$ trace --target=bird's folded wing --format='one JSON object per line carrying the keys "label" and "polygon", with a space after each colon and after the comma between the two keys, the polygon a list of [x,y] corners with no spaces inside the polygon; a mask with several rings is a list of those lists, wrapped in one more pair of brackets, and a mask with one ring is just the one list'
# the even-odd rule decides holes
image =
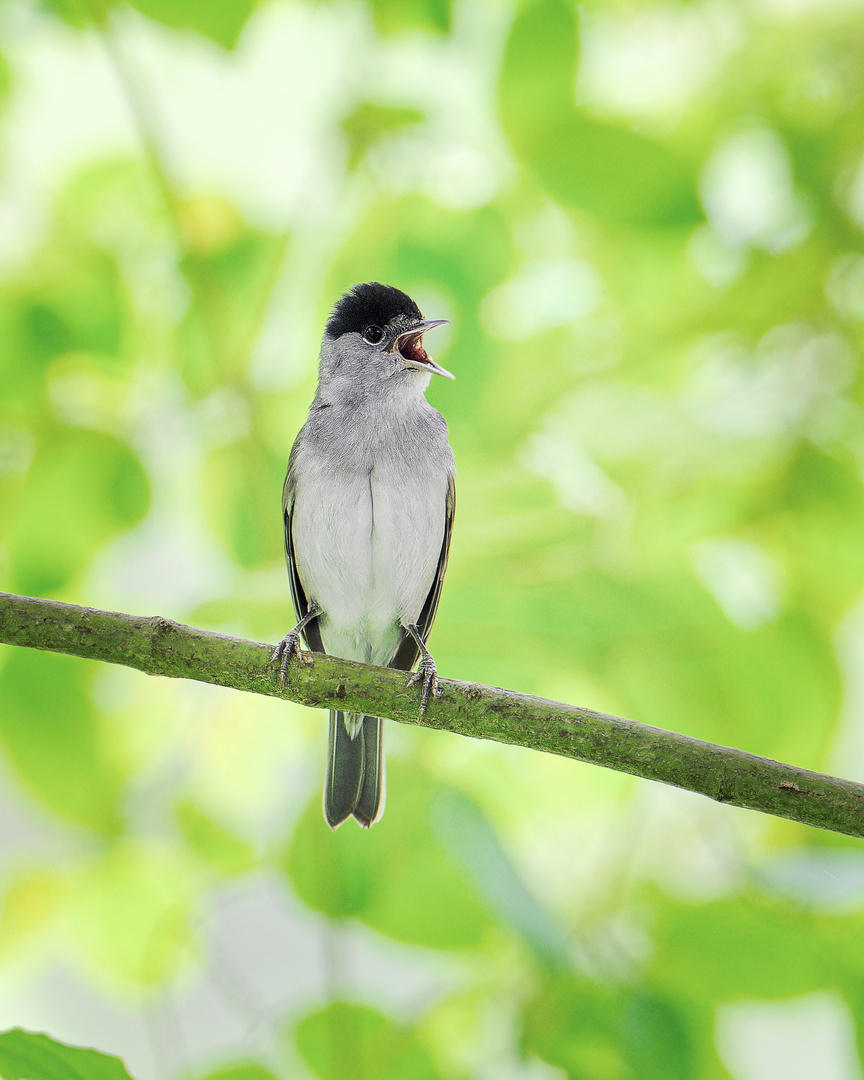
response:
{"label": "bird's folded wing", "polygon": [[[292,598],[298,622],[308,613],[309,602],[298,572],[294,548],[292,527],[295,502],[294,497],[294,484],[292,463],[290,460],[283,491],[284,543]],[[325,652],[317,617],[312,619],[303,629],[302,633],[310,650],[314,652]]]}

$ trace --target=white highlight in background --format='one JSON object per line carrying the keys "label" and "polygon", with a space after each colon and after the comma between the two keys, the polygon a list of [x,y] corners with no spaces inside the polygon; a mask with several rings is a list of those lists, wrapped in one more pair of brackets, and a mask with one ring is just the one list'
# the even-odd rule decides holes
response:
{"label": "white highlight in background", "polygon": [[855,1025],[849,1006],[838,993],[821,992],[786,1001],[770,1002],[745,1002],[721,1005],[717,1011],[715,1040],[721,1059],[735,1080],[823,1080],[863,1080],[856,1047]]}
{"label": "white highlight in background", "polygon": [[582,445],[578,442],[572,429],[563,418],[549,415],[544,422],[542,429],[528,437],[519,452],[519,462],[525,468],[547,479],[553,486],[560,502],[565,508],[601,519],[619,518],[626,510],[627,502],[625,493],[592,459]]}
{"label": "white highlight in background", "polygon": [[596,309],[602,296],[602,281],[598,272],[590,263],[579,259],[539,259],[525,263],[511,280],[491,291],[483,300],[481,314],[487,329],[499,339],[517,341],[524,340],[544,331],[567,325],[585,317]]}
{"label": "white highlight in background", "polygon": [[718,537],[709,539],[690,545],[688,552],[693,572],[702,585],[710,592],[729,620],[739,629],[751,633],[775,621],[781,612],[783,590],[780,569],[774,560],[757,545],[739,539]]}
{"label": "white highlight in background", "polygon": [[770,129],[761,127],[735,133],[719,145],[708,160],[700,184],[701,198],[712,227],[729,244],[753,244],[775,254],[800,245],[810,232],[811,224],[807,209],[795,190],[788,153],[780,136]]}

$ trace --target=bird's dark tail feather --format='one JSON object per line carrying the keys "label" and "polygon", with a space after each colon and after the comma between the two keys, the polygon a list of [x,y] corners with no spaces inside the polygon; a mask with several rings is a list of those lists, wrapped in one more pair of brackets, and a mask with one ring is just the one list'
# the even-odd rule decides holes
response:
{"label": "bird's dark tail feather", "polygon": [[324,816],[333,830],[352,814],[362,827],[368,827],[380,818],[384,808],[385,796],[385,778],[383,748],[383,721],[377,717],[363,716],[353,738],[349,735],[345,720],[356,718],[341,711],[330,710],[328,759],[324,792]]}

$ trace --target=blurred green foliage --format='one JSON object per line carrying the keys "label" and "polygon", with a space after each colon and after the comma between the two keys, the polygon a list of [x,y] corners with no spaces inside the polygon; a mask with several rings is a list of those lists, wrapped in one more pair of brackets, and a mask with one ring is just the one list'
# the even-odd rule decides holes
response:
{"label": "blurred green foliage", "polygon": [[374,1075],[391,1080],[440,1080],[441,1075],[430,1056],[410,1030],[389,1020],[379,1012],[367,1007],[337,1002],[325,1009],[308,1016],[299,1024],[296,1034],[298,1049],[315,1074],[323,1080]]}
{"label": "blurred green foliage", "polygon": [[423,120],[423,116],[418,110],[410,108],[397,108],[377,105],[373,103],[363,102],[354,109],[343,121],[342,126],[349,144],[349,153],[348,162],[349,168],[354,168],[360,163],[368,151],[387,133],[397,132],[409,126],[418,124]]}
{"label": "blurred green foliage", "polygon": [[364,834],[356,830],[339,830],[322,850],[319,822],[320,808],[314,801],[298,824],[285,862],[298,895],[313,908],[335,918],[354,917],[396,939],[427,947],[456,948],[480,944],[488,924],[488,915],[478,903],[474,884],[434,832],[436,787],[415,766],[408,776],[398,760],[388,771],[388,795],[400,808],[393,826]]}
{"label": "blurred green foliage", "polygon": [[539,0],[518,10],[507,44],[501,75],[500,96],[501,118],[514,149],[550,195],[564,205],[585,209],[603,223],[670,227],[694,225],[703,218],[696,198],[694,170],[676,158],[662,142],[646,139],[623,126],[597,123],[574,105],[573,90],[578,60],[576,7],[565,0]]}
{"label": "blurred green foliage", "polygon": [[273,1073],[259,1065],[242,1065],[234,1067],[230,1067],[226,1069],[220,1069],[216,1072],[210,1073],[203,1080],[275,1080]]}
{"label": "blurred green foliage", "polygon": [[[428,391],[448,420],[459,469],[459,509],[448,577],[432,642],[441,673],[587,705],[816,769],[860,777],[860,602],[864,577],[864,300],[864,19],[858,7],[836,3],[646,4],[524,0],[510,8],[469,0],[356,0],[355,4],[210,2],[43,0],[37,21],[85,41],[108,33],[134,68],[134,36],[156,28],[174,49],[216,55],[225,79],[274,10],[339,38],[329,55],[341,79],[326,110],[299,96],[290,108],[315,116],[306,135],[322,170],[284,220],[188,180],[169,152],[172,127],[141,127],[142,157],[91,161],[57,182],[47,222],[20,263],[0,274],[0,588],[164,616],[265,640],[278,640],[293,620],[282,561],[279,498],[288,451],[313,393],[317,341],[332,300],[355,280],[392,281],[452,324],[437,353],[458,381]],[[723,1006],[832,993],[864,1053],[863,866],[858,842],[723,808],[572,763],[417,731],[393,733],[387,814],[373,830],[327,832],[319,809],[324,730],[320,715],[199,692],[70,659],[9,648],[0,653],[0,738],[7,765],[2,803],[50,838],[48,846],[4,848],[0,877],[0,965],[13,988],[63,966],[97,999],[151,1016],[201,983],[220,986],[220,1006],[189,1025],[219,1031],[227,1014],[254,1013],[234,1047],[163,1067],[158,1075],[223,1080],[350,1077],[568,1076],[574,1080],[709,1080],[736,1076],[717,1024]],[[229,964],[211,924],[218,899],[276,881],[286,918],[330,944],[320,987],[276,937],[265,963],[237,937]],[[383,996],[344,977],[350,933],[374,952],[448,972],[428,994]],[[79,1051],[16,1031],[0,1035],[0,1076],[19,1053],[39,1052],[33,1080],[80,1075]],[[295,981],[273,1009],[247,1007],[271,962]],[[0,61],[0,131],[22,74]],[[87,1078],[126,1076],[120,1064],[91,1059]]]}
{"label": "blurred green foliage", "polygon": [[68,657],[31,655],[28,651],[16,651],[8,660],[0,674],[0,735],[7,753],[21,776],[53,809],[100,832],[115,833],[120,825],[117,804],[121,780],[108,759],[100,721],[87,694],[87,670]]}
{"label": "blurred green foliage", "polygon": [[129,1075],[120,1060],[94,1051],[65,1045],[42,1034],[34,1034],[18,1029],[0,1033],[0,1073],[5,1078],[25,1076],[32,1080],[130,1080]]}

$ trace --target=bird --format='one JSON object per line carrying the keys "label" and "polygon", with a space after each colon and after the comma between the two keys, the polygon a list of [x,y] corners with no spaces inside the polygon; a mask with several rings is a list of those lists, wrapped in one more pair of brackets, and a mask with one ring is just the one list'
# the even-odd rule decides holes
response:
{"label": "bird", "polygon": [[[306,420],[290,452],[282,500],[286,560],[297,623],[276,648],[271,659],[279,663],[282,686],[292,654],[302,661],[301,634],[311,651],[407,671],[419,664],[407,685],[420,684],[419,720],[438,691],[437,668],[426,644],[437,610],[448,561],[455,509],[455,461],[445,419],[424,397],[432,375],[456,378],[433,360],[423,345],[424,334],[449,320],[424,318],[417,304],[399,288],[372,281],[355,284],[335,302],[326,323],[321,346],[317,389]],[[333,830],[351,816],[366,829],[380,819],[386,801],[382,719],[362,714],[330,709],[328,753],[323,800],[325,820]]]}

